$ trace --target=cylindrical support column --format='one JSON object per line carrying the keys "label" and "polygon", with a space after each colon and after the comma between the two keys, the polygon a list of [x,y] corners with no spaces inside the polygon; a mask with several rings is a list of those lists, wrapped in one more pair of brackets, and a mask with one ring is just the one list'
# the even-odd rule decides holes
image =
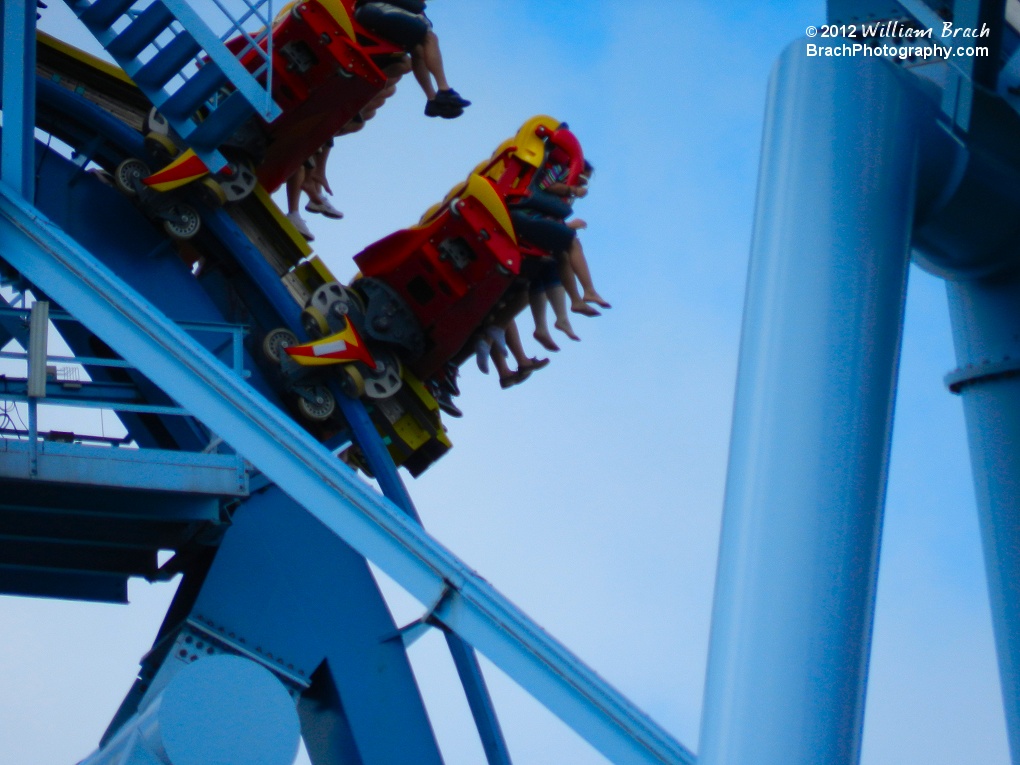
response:
{"label": "cylindrical support column", "polygon": [[702,765],[844,765],[858,760],[897,367],[901,335],[916,175],[918,104],[891,63],[868,57],[808,58],[803,40],[783,52],[770,83],[740,356],[699,757]]}
{"label": "cylindrical support column", "polygon": [[232,655],[216,655],[200,659],[182,668],[152,702],[124,725],[107,745],[84,761],[81,765],[211,765],[291,765],[297,755],[300,727],[294,700],[273,673],[253,661]]}
{"label": "cylindrical support column", "polygon": [[1020,272],[1013,272],[971,281],[948,282],[949,305],[959,369],[947,377],[951,388],[962,396],[969,441],[1004,704],[1012,762],[1020,765]]}

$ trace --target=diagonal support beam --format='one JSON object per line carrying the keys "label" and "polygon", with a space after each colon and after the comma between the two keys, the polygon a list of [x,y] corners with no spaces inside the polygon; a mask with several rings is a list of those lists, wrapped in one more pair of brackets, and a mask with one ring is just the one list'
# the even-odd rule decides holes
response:
{"label": "diagonal support beam", "polygon": [[28,334],[27,327],[22,317],[16,318],[8,314],[3,314],[2,309],[11,307],[11,304],[0,294],[0,351],[4,348],[11,339],[16,339],[23,349],[28,347]]}
{"label": "diagonal support beam", "polygon": [[[475,651],[457,634],[444,630],[446,640],[463,687],[485,752],[488,765],[512,765],[508,749]],[[421,526],[421,519],[382,440],[361,403],[337,392],[339,401],[346,419],[369,464],[384,495]]]}
{"label": "diagonal support beam", "polygon": [[235,375],[149,303],[29,205],[2,189],[0,193],[0,248],[6,260],[73,313],[87,327],[251,461],[328,529],[376,564],[422,603],[432,603],[448,590],[439,619],[487,657],[609,759],[618,763],[668,763],[692,765],[693,754],[644,714],[391,503],[363,485],[352,472],[283,413]]}

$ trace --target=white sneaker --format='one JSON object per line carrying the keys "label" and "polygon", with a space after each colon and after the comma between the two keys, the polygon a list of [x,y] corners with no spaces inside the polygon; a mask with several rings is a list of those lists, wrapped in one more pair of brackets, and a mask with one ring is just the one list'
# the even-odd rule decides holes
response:
{"label": "white sneaker", "polygon": [[305,210],[314,213],[318,213],[324,215],[325,217],[338,220],[343,218],[343,213],[337,209],[326,199],[321,202],[310,201],[305,205]]}
{"label": "white sneaker", "polygon": [[314,241],[315,238],[308,227],[307,224],[300,214],[295,212],[296,213],[288,213],[286,217],[303,237],[309,242]]}

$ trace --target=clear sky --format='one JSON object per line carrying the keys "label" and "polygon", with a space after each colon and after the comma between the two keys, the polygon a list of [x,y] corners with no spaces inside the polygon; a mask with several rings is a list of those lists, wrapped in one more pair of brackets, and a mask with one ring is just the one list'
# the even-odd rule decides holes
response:
{"label": "clear sky", "polygon": [[[509,392],[465,365],[460,403],[466,417],[448,423],[455,449],[410,487],[427,529],[688,746],[696,750],[744,285],[767,78],[773,61],[788,42],[825,19],[822,2],[765,3],[649,0],[622,3],[557,0],[442,0],[429,4],[453,86],[474,103],[458,121],[424,118],[424,97],[410,78],[363,132],[337,142],[329,174],[344,221],[310,218],[317,250],[340,277],[353,276],[352,254],[394,229],[411,224],[528,117],[544,112],[570,122],[596,168],[590,196],[576,207],[590,227],[582,236],[600,290],[614,305],[602,318],[575,321],[582,343],[563,342],[551,365]],[[954,363],[942,284],[914,268],[911,272],[863,751],[864,765],[1005,765],[1008,760],[961,408],[940,381]],[[0,597],[0,764],[74,763],[93,749],[155,634],[171,589],[138,583],[127,608]],[[600,756],[496,671],[488,672],[493,693],[517,765],[605,762]],[[426,638],[411,651],[449,765],[479,763],[483,758],[441,640]],[[42,25],[75,44],[87,33],[54,1]],[[421,608],[389,586],[398,623],[418,617]]]}

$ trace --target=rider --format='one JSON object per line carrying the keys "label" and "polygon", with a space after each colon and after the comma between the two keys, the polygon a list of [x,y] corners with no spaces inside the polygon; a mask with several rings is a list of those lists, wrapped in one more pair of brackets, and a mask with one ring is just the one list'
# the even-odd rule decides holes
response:
{"label": "rider", "polygon": [[[604,308],[612,307],[595,289],[577,231],[588,225],[582,220],[566,221],[574,213],[570,202],[587,195],[587,183],[593,169],[588,162],[576,185],[569,185],[569,157],[560,148],[554,148],[533,182],[530,195],[512,206],[511,218],[518,235],[556,257],[556,267],[538,265],[532,276],[532,308],[536,321],[535,338],[549,350],[559,350],[548,333],[545,317],[545,294],[557,310],[556,328],[575,340],[579,339],[573,331],[566,313],[560,309],[559,289],[563,289],[570,298],[570,311],[592,317],[601,315],[589,302]],[[575,279],[581,283],[583,292],[579,291]],[[556,276],[562,284],[556,285]]]}
{"label": "rider", "polygon": [[[314,236],[300,213],[300,196],[303,191],[309,198],[304,210],[313,213],[317,213],[336,220],[343,218],[343,213],[334,207],[325,196],[333,194],[326,175],[326,167],[333,145],[333,138],[314,154],[287,181],[288,218],[306,240],[314,242]],[[336,137],[347,135],[361,130],[367,120],[371,119],[388,98],[395,93],[397,82],[412,68],[408,55],[402,54],[383,67],[382,71],[388,78],[385,87],[369,100],[357,115],[341,128]]]}
{"label": "rider", "polygon": [[431,117],[437,116],[449,119],[460,116],[470,103],[448,85],[438,39],[425,12],[425,0],[358,0],[355,7],[355,17],[364,27],[405,48],[411,54],[413,74],[428,99],[425,108],[425,115]]}

